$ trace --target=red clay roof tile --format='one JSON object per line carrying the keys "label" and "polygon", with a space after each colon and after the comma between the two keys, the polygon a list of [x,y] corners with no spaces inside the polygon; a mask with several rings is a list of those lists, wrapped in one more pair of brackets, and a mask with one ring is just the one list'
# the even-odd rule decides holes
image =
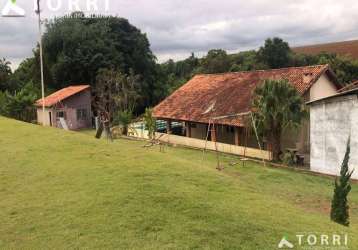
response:
{"label": "red clay roof tile", "polygon": [[340,93],[356,89],[358,88],[358,80],[356,81],[355,81],[347,85],[339,90]]}
{"label": "red clay roof tile", "polygon": [[[53,93],[45,98],[45,105],[46,107],[50,107],[69,97],[74,95],[87,89],[90,88],[90,85],[79,85],[75,86],[70,86],[62,89],[58,91]],[[42,99],[40,99],[36,101],[35,106],[42,106]]]}
{"label": "red clay roof tile", "polygon": [[[211,118],[216,117],[236,114],[250,111],[252,94],[257,85],[261,83],[266,79],[286,79],[303,95],[323,73],[328,72],[332,75],[328,65],[316,65],[318,66],[297,67],[269,70],[263,70],[247,72],[241,72],[217,74],[205,74],[197,75],[154,108],[153,115],[159,119],[169,119],[183,121],[189,121],[203,123],[208,123]],[[244,126],[242,118],[237,116],[218,120],[215,123],[236,126]]]}

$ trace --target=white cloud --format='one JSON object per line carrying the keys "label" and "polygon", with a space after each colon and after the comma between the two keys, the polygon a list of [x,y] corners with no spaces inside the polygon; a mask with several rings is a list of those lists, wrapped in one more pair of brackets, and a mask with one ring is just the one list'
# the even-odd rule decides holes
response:
{"label": "white cloud", "polygon": [[[358,4],[353,0],[338,1],[334,0],[277,0],[273,1],[265,0],[253,0],[249,1],[237,0],[206,1],[202,0],[192,0],[188,1],[176,0],[109,0],[109,14],[121,16],[126,18],[148,35],[153,51],[161,61],[171,57],[179,59],[188,56],[192,51],[201,54],[212,48],[222,48],[233,51],[256,48],[262,44],[264,39],[268,37],[279,36],[290,42],[291,45],[300,45],[320,42],[339,41],[358,38]],[[33,4],[31,0],[17,0],[17,3],[27,10],[27,18],[20,19],[0,18],[0,57],[5,57],[10,60],[17,61],[30,55],[36,43],[37,33],[36,18],[33,12]],[[68,0],[60,0],[64,3],[62,7],[57,13],[51,13],[45,5],[42,12],[47,19],[68,12]],[[104,0],[98,1],[99,12],[104,12]],[[81,8],[85,8],[87,0],[79,0]],[[0,6],[4,6],[7,0],[0,0]],[[41,0],[44,4],[47,0]]]}

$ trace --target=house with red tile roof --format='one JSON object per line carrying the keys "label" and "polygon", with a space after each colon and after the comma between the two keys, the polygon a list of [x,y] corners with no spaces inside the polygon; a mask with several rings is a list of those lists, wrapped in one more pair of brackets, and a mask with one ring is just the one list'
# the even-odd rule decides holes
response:
{"label": "house with red tile roof", "polygon": [[[216,74],[201,74],[194,77],[155,107],[152,114],[159,120],[163,120],[167,122],[167,132],[185,136],[204,140],[208,139],[223,143],[257,148],[258,145],[254,135],[245,136],[248,132],[251,123],[247,121],[251,110],[251,103],[254,91],[257,86],[263,83],[264,79],[287,79],[298,91],[302,96],[305,102],[311,101],[335,94],[341,87],[337,80],[335,75],[328,65],[319,65],[315,66],[296,67],[268,70],[262,70],[246,72],[239,72]],[[283,136],[282,143],[283,147],[299,148],[300,151],[304,153],[309,152],[309,122],[305,122],[299,131],[290,132],[290,136]],[[183,129],[176,131],[171,131],[171,126],[172,122],[183,123]],[[209,123],[213,123],[216,125],[208,132]],[[263,145],[268,150],[269,145]]]}
{"label": "house with red tile roof", "polygon": [[[89,85],[79,85],[75,86],[69,86],[51,94],[44,99],[45,109],[44,114],[42,109],[43,103],[42,99],[37,100],[35,104],[37,108],[37,122],[44,125],[49,126],[64,128],[64,126],[71,130],[76,130],[91,127],[92,123],[91,100],[91,91]],[[65,124],[62,123],[64,120]]]}

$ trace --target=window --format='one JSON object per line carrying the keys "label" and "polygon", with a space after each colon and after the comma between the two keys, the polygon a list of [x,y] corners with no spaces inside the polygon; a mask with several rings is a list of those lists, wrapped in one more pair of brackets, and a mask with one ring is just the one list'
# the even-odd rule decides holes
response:
{"label": "window", "polygon": [[87,118],[87,110],[85,109],[77,109],[77,120],[86,120]]}
{"label": "window", "polygon": [[59,118],[64,118],[64,120],[66,115],[64,111],[59,111],[56,113],[56,117]]}

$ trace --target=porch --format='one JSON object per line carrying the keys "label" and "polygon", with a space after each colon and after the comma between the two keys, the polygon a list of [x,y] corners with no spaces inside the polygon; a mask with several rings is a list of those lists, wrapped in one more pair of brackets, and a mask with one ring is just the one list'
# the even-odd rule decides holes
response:
{"label": "porch", "polygon": [[[258,158],[267,160],[271,160],[271,151],[265,150],[260,150],[255,136],[243,127],[239,127],[215,124],[216,125],[211,125],[209,130],[209,124],[168,120],[157,120],[157,127],[156,138],[163,142],[171,144],[201,149],[213,150],[217,150],[220,152],[243,156],[247,157]],[[133,136],[145,139],[148,139],[148,132],[142,123],[138,123],[134,125],[135,129]],[[263,149],[265,149],[266,145],[261,145]]]}

